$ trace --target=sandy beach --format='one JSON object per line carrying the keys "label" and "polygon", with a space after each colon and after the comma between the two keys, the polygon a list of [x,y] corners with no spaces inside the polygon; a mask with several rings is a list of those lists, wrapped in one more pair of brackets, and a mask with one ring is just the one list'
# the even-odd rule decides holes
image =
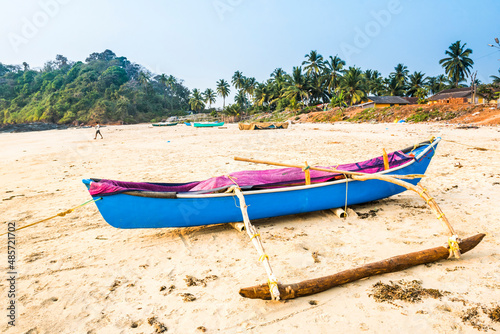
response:
{"label": "sandy beach", "polygon": [[[1,233],[7,233],[9,222],[21,227],[74,207],[91,198],[81,180],[85,178],[103,178],[127,181],[182,182],[201,180],[235,171],[265,169],[270,167],[234,161],[234,156],[284,162],[327,166],[364,160],[381,155],[383,147],[388,151],[405,148],[434,136],[442,138],[423,182],[462,238],[485,232],[482,243],[458,260],[448,260],[357,281],[314,295],[284,302],[245,299],[237,293],[240,288],[265,283],[268,279],[248,236],[227,224],[189,228],[119,230],[105,222],[93,203],[73,212],[15,233],[16,313],[15,326],[8,326],[7,236],[2,236],[1,248],[3,273],[0,288],[3,313],[0,331],[7,333],[290,333],[471,333],[500,330],[500,322],[493,321],[487,314],[500,302],[500,130],[499,126],[459,129],[456,124],[336,124],[294,124],[286,130],[240,131],[237,124],[228,124],[223,128],[195,128],[182,125],[154,128],[147,124],[102,127],[103,139],[94,140],[94,129],[71,129],[20,133],[0,133],[0,191]],[[422,199],[410,191],[387,199],[351,207],[356,214],[343,221],[329,211],[324,211],[255,221],[277,277],[284,283],[292,283],[330,274],[393,256],[444,245],[448,234]],[[380,281],[386,283],[419,280],[424,288],[444,291],[441,298],[426,298],[414,303],[404,301],[380,302],[373,298],[373,285]]]}

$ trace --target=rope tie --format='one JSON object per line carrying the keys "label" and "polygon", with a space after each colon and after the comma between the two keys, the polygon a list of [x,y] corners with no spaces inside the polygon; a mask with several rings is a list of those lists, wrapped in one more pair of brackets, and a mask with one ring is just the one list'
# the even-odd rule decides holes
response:
{"label": "rope tie", "polygon": [[[460,250],[458,243],[458,238],[456,235],[452,235],[454,236],[449,237],[448,241],[449,253],[450,253],[449,258],[454,257],[459,258]],[[457,255],[458,253],[458,257]]]}
{"label": "rope tie", "polygon": [[266,254],[264,254],[259,257],[259,261],[263,262],[265,259],[269,260],[269,256]]}
{"label": "rope tie", "polygon": [[[90,203],[95,202],[99,200],[102,200],[102,197],[99,198],[90,200],[83,203],[75,207],[62,212],[58,213],[57,214],[52,216],[33,223],[21,227],[13,231],[15,232],[28,227],[47,221],[57,217],[63,217],[68,214],[81,207]],[[0,235],[1,236],[2,236],[8,233],[4,233]]]}
{"label": "rope tie", "polygon": [[431,197],[425,201],[427,202],[425,203],[430,204],[428,203],[434,199],[435,198]]}
{"label": "rope tie", "polygon": [[257,233],[255,234],[251,237],[250,241],[256,237],[260,237],[260,235],[261,234]]}
{"label": "rope tie", "polygon": [[445,216],[444,213],[442,213],[436,217],[438,218],[436,219],[441,219]]}
{"label": "rope tie", "polygon": [[304,167],[303,166],[302,170],[305,171],[310,169],[310,166],[308,165]]}

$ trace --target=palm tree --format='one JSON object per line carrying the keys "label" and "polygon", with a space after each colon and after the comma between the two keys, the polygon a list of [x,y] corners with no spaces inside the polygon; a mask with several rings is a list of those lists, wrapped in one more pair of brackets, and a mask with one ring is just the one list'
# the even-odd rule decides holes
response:
{"label": "palm tree", "polygon": [[248,100],[244,91],[245,90],[240,90],[234,99],[236,103],[240,108],[245,109],[247,104],[248,104]]}
{"label": "palm tree", "polygon": [[376,70],[367,69],[363,74],[365,78],[366,82],[366,88],[367,94],[372,95],[372,94],[376,95],[380,95],[380,94],[384,89],[383,79],[381,73]]}
{"label": "palm tree", "polygon": [[[493,83],[500,84],[500,76],[497,76],[493,75],[489,77],[493,79]],[[498,71],[500,75],[500,68]]]}
{"label": "palm tree", "polygon": [[394,76],[396,80],[400,82],[403,85],[401,86],[405,86],[407,82],[407,77],[409,72],[408,67],[401,63],[394,68],[396,72],[392,72],[390,75],[390,76]]}
{"label": "palm tree", "polygon": [[458,87],[460,82],[464,80],[470,73],[474,63],[472,59],[468,57],[474,52],[469,48],[465,48],[466,44],[461,45],[461,41],[457,41],[450,46],[448,50],[445,51],[445,54],[449,56],[440,60],[439,63],[445,68],[445,72],[448,76],[449,80],[453,82],[453,87]]}
{"label": "palm tree", "polygon": [[192,96],[189,101],[189,104],[192,110],[196,111],[200,111],[204,109],[205,106],[203,102],[204,100],[202,96],[202,94],[197,88],[193,89]]}
{"label": "palm tree", "polygon": [[218,85],[217,86],[216,90],[219,95],[223,97],[223,111],[225,107],[225,99],[230,93],[230,87],[228,82],[223,79],[218,80],[216,84]]}
{"label": "palm tree", "polygon": [[415,97],[419,89],[424,88],[426,79],[424,79],[425,74],[421,72],[415,72],[409,76],[409,80],[407,94],[409,96]]}
{"label": "palm tree", "polygon": [[328,80],[327,78],[328,92],[331,93],[337,88],[339,79],[343,72],[343,68],[345,65],[347,63],[336,55],[335,57],[330,56],[330,61],[325,61],[325,65],[327,70]]}
{"label": "palm tree", "polygon": [[428,77],[427,80],[427,87],[428,89],[431,94],[436,94],[443,90],[447,89],[448,87],[448,81],[445,75],[443,74],[442,74],[435,77]]}
{"label": "palm tree", "polygon": [[294,99],[297,101],[303,101],[309,98],[309,94],[308,90],[309,82],[308,77],[302,74],[302,69],[300,66],[293,68],[291,81],[288,85],[283,88],[281,97],[283,97],[291,100]]}
{"label": "palm tree", "polygon": [[240,89],[244,88],[246,78],[245,77],[240,71],[236,71],[233,75],[232,80],[231,82],[236,89]]}
{"label": "palm tree", "polygon": [[251,97],[253,96],[257,83],[256,79],[253,77],[248,77],[250,78],[246,78],[244,84],[243,91]]}
{"label": "palm tree", "polygon": [[391,96],[403,96],[405,93],[405,87],[401,80],[398,80],[396,76],[389,76],[391,77],[385,79],[385,94],[387,94]]}
{"label": "palm tree", "polygon": [[263,84],[257,83],[257,84],[254,91],[254,103],[258,106],[263,106],[267,103],[269,102],[270,95],[270,91],[271,87],[265,84]]}
{"label": "palm tree", "polygon": [[304,69],[307,75],[317,76],[321,71],[324,68],[325,64],[324,66],[323,56],[319,54],[316,50],[312,50],[310,53],[305,55],[306,59],[306,60],[302,62],[302,65],[306,65]]}
{"label": "palm tree", "polygon": [[140,84],[144,86],[146,91],[149,83],[150,78],[150,74],[144,71],[141,71],[138,76],[138,80]]}
{"label": "palm tree", "polygon": [[365,88],[365,81],[364,76],[360,68],[354,67],[349,67],[342,78],[340,85],[340,88],[344,93],[347,101],[352,105],[364,99],[366,95]]}
{"label": "palm tree", "polygon": [[208,88],[207,88],[203,94],[204,99],[205,103],[208,103],[209,105],[209,109],[211,109],[211,104],[216,102],[216,94],[212,89]]}

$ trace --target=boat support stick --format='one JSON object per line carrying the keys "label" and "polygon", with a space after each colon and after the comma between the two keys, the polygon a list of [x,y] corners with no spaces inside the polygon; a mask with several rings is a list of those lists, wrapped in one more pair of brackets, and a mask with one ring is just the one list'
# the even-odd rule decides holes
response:
{"label": "boat support stick", "polygon": [[[379,180],[395,184],[416,192],[419,196],[423,198],[433,211],[436,213],[437,217],[449,231],[451,235],[448,240],[448,242],[450,249],[450,256],[455,256],[456,258],[460,258],[460,250],[458,246],[459,239],[455,231],[436,202],[420,184],[416,186],[408,182],[403,181],[400,179],[411,179],[424,177],[424,175],[415,174],[409,175],[393,175],[371,174],[333,169],[314,167],[309,167],[309,169],[314,170],[335,173],[340,173],[352,179],[360,181],[373,180]],[[233,160],[248,162],[279,166],[298,168],[303,168],[303,166],[298,165],[281,163],[259,160],[236,157]]]}
{"label": "boat support stick", "polygon": [[240,203],[240,207],[242,214],[245,227],[247,233],[260,256],[259,260],[263,263],[268,276],[268,291],[270,292],[270,296],[272,300],[280,300],[280,293],[278,287],[278,281],[274,274],[272,269],[270,265],[269,258],[265,251],[259,235],[255,227],[251,223],[248,215],[246,202],[241,190],[238,186],[233,186],[226,192],[234,192],[238,198]]}

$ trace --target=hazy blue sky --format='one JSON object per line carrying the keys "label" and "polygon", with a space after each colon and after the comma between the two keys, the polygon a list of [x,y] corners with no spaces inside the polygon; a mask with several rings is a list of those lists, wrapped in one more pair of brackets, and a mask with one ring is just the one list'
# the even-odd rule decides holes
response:
{"label": "hazy blue sky", "polygon": [[313,1],[277,0],[273,1],[253,0],[152,0],[148,1],[112,0],[30,0],[16,1],[0,0],[0,62],[7,64],[20,64],[25,61],[33,67],[40,67],[59,53],[74,61],[83,60],[92,52],[101,52],[108,49],[146,67],[156,74],[167,73],[184,80],[184,84],[191,89],[215,88],[215,82],[222,78],[230,81],[232,74],[237,70],[260,81],[266,80],[275,68],[280,67],[290,73],[293,66],[301,65],[305,55],[315,49],[326,58],[337,54],[351,65],[378,70],[386,77],[398,63],[404,63],[411,72],[420,71],[432,76],[445,73],[438,63],[451,43],[460,40],[473,50],[474,69],[482,82],[491,82],[490,75],[498,75],[500,50],[487,46],[500,36],[500,0],[387,0]]}

